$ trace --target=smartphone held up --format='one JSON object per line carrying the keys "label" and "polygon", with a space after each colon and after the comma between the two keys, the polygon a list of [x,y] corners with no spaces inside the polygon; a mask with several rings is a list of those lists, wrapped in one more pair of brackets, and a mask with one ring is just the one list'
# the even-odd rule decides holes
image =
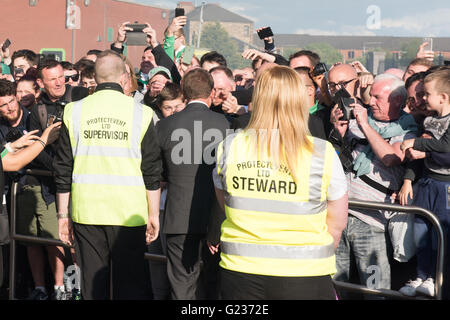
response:
{"label": "smartphone held up", "polygon": [[4,53],[11,44],[11,41],[8,39],[6,39],[3,43],[2,47],[1,48]]}
{"label": "smartphone held up", "polygon": [[431,37],[427,37],[423,38],[423,43],[427,43],[428,44],[424,47],[424,51],[433,51],[433,38]]}
{"label": "smartphone held up", "polygon": [[274,35],[272,31],[271,27],[267,27],[258,31],[257,33],[260,39],[262,40],[266,38],[273,37]]}

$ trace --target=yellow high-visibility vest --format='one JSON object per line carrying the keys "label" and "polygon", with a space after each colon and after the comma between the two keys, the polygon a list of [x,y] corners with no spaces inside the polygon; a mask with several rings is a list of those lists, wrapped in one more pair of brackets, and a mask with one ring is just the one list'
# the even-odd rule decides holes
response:
{"label": "yellow high-visibility vest", "polygon": [[77,223],[95,225],[141,226],[147,224],[148,214],[146,191],[141,170],[141,143],[153,117],[153,112],[150,108],[134,102],[132,98],[113,90],[101,90],[80,101],[68,104],[65,108],[63,120],[68,130],[74,159],[73,168],[71,193],[72,197],[72,220]]}
{"label": "yellow high-visibility vest", "polygon": [[286,164],[275,165],[269,157],[261,158],[257,155],[251,139],[247,130],[228,137],[219,145],[217,155],[217,172],[224,186],[226,219],[221,228],[221,266],[226,269],[245,273],[272,276],[298,277],[330,275],[336,272],[333,236],[327,231],[326,219],[327,215],[327,192],[332,174],[332,165],[334,149],[329,142],[308,136],[313,144],[313,152],[305,151],[301,159],[301,165],[298,169],[299,182],[294,181]]}

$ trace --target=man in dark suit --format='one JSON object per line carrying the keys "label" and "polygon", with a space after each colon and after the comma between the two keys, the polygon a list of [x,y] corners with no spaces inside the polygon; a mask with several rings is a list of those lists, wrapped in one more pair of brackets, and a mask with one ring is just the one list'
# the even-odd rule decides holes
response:
{"label": "man in dark suit", "polygon": [[206,249],[205,242],[208,221],[212,204],[215,199],[212,177],[212,171],[215,165],[214,150],[218,143],[224,139],[229,125],[224,115],[209,110],[214,94],[214,82],[210,74],[202,69],[194,69],[186,74],[183,79],[183,94],[188,103],[184,110],[160,121],[157,126],[158,143],[161,149],[167,170],[166,175],[168,179],[168,193],[162,230],[167,236],[167,268],[169,280],[171,284],[171,294],[173,299],[193,300],[205,298],[203,290],[199,284],[202,251]]}

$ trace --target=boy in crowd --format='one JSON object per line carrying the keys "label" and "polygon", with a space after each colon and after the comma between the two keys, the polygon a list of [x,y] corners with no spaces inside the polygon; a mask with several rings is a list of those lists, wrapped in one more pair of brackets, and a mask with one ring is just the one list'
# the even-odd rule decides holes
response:
{"label": "boy in crowd", "polygon": [[[431,72],[424,80],[425,93],[424,98],[428,110],[433,111],[433,115],[425,119],[424,124],[425,133],[422,138],[411,139],[403,141],[401,148],[410,159],[424,159],[425,168],[424,174],[418,183],[418,189],[414,205],[424,208],[436,214],[448,238],[450,223],[450,150],[448,139],[448,131],[450,123],[450,69]],[[419,293],[431,296],[435,295],[436,250],[430,224],[417,216],[414,226],[415,239],[417,251],[417,279],[409,282],[399,291],[406,295],[413,296]]]}

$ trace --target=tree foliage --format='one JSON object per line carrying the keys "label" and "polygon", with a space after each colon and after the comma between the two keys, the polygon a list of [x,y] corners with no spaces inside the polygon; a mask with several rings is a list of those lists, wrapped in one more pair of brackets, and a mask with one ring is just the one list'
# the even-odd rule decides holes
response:
{"label": "tree foliage", "polygon": [[308,45],[303,48],[305,50],[310,50],[320,55],[321,61],[329,66],[330,66],[338,62],[343,62],[343,58],[341,52],[329,44],[327,43],[313,43]]}
{"label": "tree foliage", "polygon": [[402,54],[403,52],[402,57],[399,63],[403,66],[407,66],[411,61],[415,59],[420,45],[422,44],[422,40],[420,39],[416,39],[403,43],[401,46]]}
{"label": "tree foliage", "polygon": [[218,52],[226,58],[228,66],[231,70],[242,68],[251,65],[251,62],[247,60],[242,58],[239,49],[237,42],[231,38],[225,29],[221,26],[219,22],[214,23],[216,24],[205,24],[202,29],[200,45],[203,48],[207,48]]}

